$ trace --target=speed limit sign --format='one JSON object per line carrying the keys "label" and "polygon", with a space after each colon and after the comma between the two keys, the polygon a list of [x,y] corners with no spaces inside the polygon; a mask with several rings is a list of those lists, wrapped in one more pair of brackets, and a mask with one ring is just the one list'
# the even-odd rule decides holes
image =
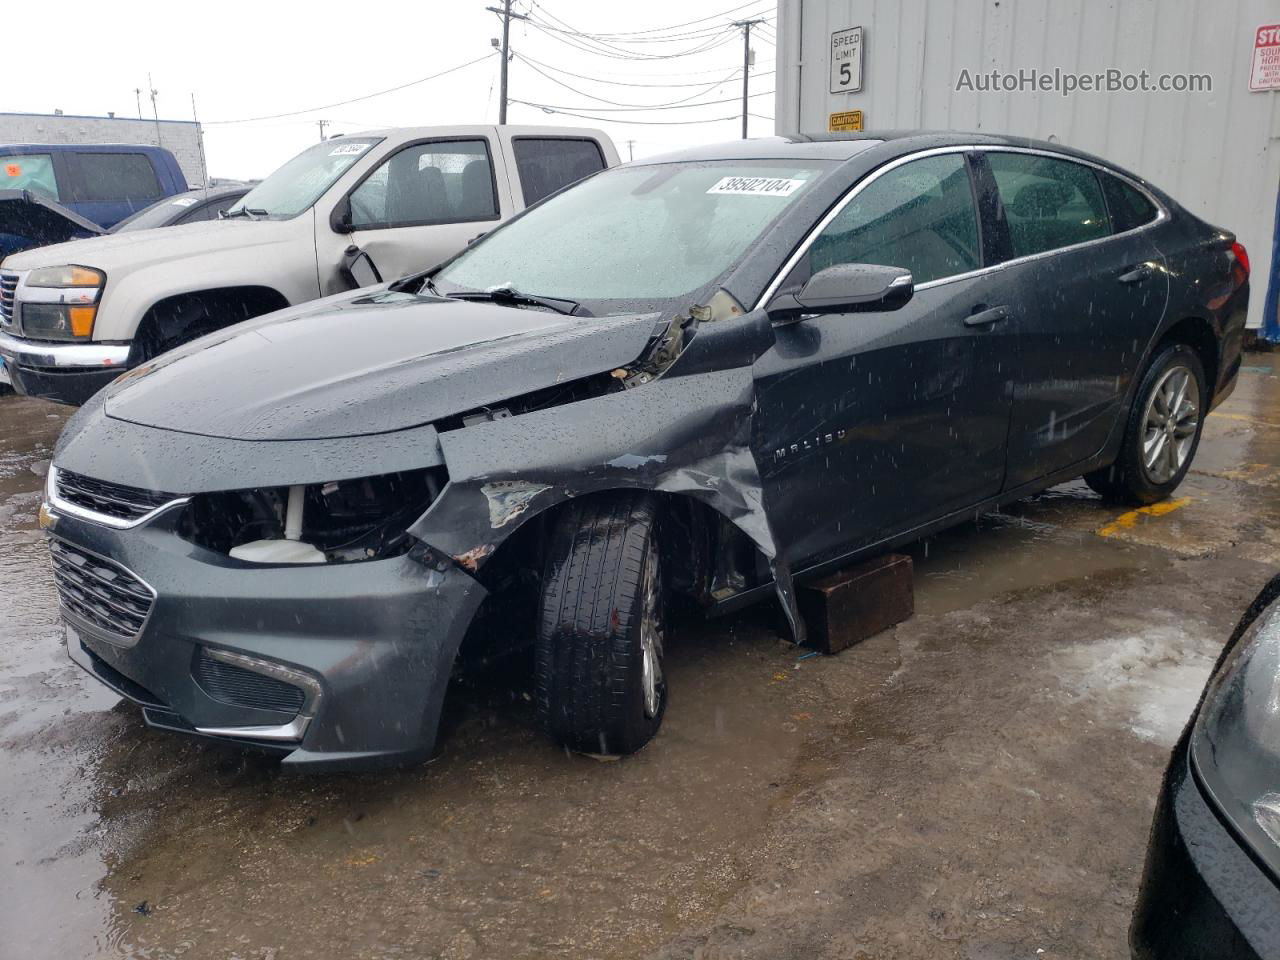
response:
{"label": "speed limit sign", "polygon": [[846,93],[861,92],[863,84],[863,28],[859,26],[831,33],[830,68],[831,72],[830,93]]}

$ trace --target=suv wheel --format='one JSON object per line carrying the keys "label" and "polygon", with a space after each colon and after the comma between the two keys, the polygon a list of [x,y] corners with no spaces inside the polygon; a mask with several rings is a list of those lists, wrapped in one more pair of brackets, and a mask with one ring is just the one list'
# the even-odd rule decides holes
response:
{"label": "suv wheel", "polygon": [[561,514],[552,531],[544,567],[536,652],[537,709],[542,724],[557,741],[577,751],[612,755],[633,753],[645,745],[659,729],[667,701],[662,655],[667,634],[666,597],[658,535],[658,510],[653,496],[626,494],[572,504]]}
{"label": "suv wheel", "polygon": [[1114,465],[1084,476],[1089,486],[1106,497],[1136,504],[1151,504],[1169,496],[1183,480],[1198,447],[1207,403],[1207,387],[1202,365],[1194,351],[1184,344],[1174,344],[1164,349],[1150,365],[1140,385],[1129,413],[1120,453]]}

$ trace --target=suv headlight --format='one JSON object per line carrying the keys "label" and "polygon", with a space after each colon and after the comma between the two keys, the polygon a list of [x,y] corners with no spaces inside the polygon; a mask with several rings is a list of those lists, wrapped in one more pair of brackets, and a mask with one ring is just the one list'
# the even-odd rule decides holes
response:
{"label": "suv headlight", "polygon": [[86,340],[92,336],[98,302],[106,277],[102,271],[78,265],[64,265],[35,269],[27,277],[25,283],[26,293],[20,305],[23,334],[34,339],[59,340]]}
{"label": "suv headlight", "polygon": [[[1242,634],[1209,683],[1191,738],[1191,754],[1194,767],[1205,789],[1219,809],[1275,873],[1280,877],[1280,605],[1276,605]],[[1256,613],[1257,600],[1249,613]]]}

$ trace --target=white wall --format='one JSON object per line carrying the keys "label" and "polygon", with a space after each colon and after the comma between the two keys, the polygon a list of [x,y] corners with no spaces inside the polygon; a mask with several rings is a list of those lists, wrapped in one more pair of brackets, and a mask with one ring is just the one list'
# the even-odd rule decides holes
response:
{"label": "white wall", "polygon": [[[1255,28],[1280,21],[1280,5],[1273,0],[975,0],[779,0],[776,128],[779,133],[826,131],[830,112],[863,109],[867,129],[941,129],[1006,133],[1054,140],[1098,154],[1149,179],[1203,219],[1233,231],[1248,249],[1254,270],[1249,326],[1261,325],[1270,262],[1280,164],[1280,91],[1250,92],[1248,86]],[[956,91],[959,73],[1058,68],[1090,74],[1113,68],[1132,72],[1210,74],[1214,88],[1203,93],[1077,92],[1066,98],[1057,93]],[[830,33],[859,25],[865,28],[863,93],[829,94]]]}
{"label": "white wall", "polygon": [[124,143],[162,146],[173,153],[190,185],[201,186],[206,179],[201,153],[201,127],[192,121],[160,121],[158,125],[154,120],[139,120],[135,118],[119,118],[0,113],[0,144],[29,143],[84,144]]}

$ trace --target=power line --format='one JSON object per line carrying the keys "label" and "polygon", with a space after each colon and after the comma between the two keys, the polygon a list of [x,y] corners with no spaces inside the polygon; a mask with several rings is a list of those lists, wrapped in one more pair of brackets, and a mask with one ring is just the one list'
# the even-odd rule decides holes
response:
{"label": "power line", "polygon": [[539,109],[546,113],[555,114],[603,122],[636,125],[656,125],[660,126],[706,124],[739,119],[736,115],[724,117],[679,121],[660,121],[628,120],[611,117],[602,117],[585,114],[525,101],[511,99],[511,103],[517,103]]}
{"label": "power line", "polygon": [[[596,83],[639,88],[677,88],[700,87],[705,86],[705,80],[694,83],[669,83],[663,82],[650,84],[608,79],[602,77],[586,75],[571,72],[562,68],[553,66],[522,53],[515,53],[516,57],[530,63],[559,74]],[[774,71],[753,74],[758,77],[774,75]],[[699,71],[703,73],[721,73],[723,68],[717,70]],[[682,75],[696,75],[695,72]]]}
{"label": "power line", "polygon": [[[525,101],[512,100],[512,102],[519,102],[558,112],[565,110],[590,109],[598,113],[633,112],[640,112],[657,109],[685,109],[729,103],[738,103],[742,99],[738,97],[724,99],[683,104],[678,106],[662,107],[601,107],[570,105],[566,107],[559,105],[531,104]],[[774,95],[775,91],[771,90],[750,94],[750,98]]]}
{"label": "power line", "polygon": [[396,92],[458,71],[492,57],[494,53],[488,53],[480,57],[437,73],[401,84],[394,87],[342,101],[305,109],[270,115],[230,120],[203,121],[205,126],[245,123],[289,117],[347,105]]}
{"label": "power line", "polygon": [[[711,35],[706,41],[693,47],[671,53],[649,54],[622,48],[604,41],[594,41],[589,34],[580,33],[567,24],[563,24],[570,29],[561,29],[531,17],[527,22],[533,27],[548,36],[579,51],[613,59],[626,60],[667,60],[703,53],[723,44],[722,36],[733,31],[725,29]],[[535,3],[544,13],[546,9]]]}
{"label": "power line", "polygon": [[738,71],[733,69],[727,77],[709,84],[700,84],[698,91],[683,99],[659,104],[636,104],[609,100],[578,89],[552,76],[521,56],[520,58],[536,73],[553,83],[580,96],[616,107],[639,109],[658,109],[669,108],[685,104],[725,84],[734,78]]}
{"label": "power line", "polygon": [[[748,7],[757,5],[762,0],[749,0],[749,2],[722,12],[682,23],[662,27],[648,28],[634,31],[598,32],[591,35],[613,39],[621,39],[625,37],[660,33],[730,16]],[[539,4],[535,3],[550,18],[572,29],[564,20],[551,13]],[[776,4],[766,3],[765,9],[751,15],[755,16],[774,8]]]}

